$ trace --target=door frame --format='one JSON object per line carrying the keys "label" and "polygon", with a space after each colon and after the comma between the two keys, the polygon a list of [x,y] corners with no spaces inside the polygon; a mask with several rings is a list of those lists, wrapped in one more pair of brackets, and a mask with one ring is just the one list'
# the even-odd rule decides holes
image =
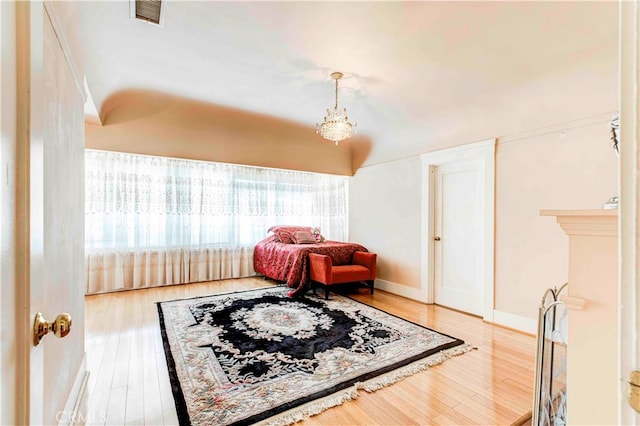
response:
{"label": "door frame", "polygon": [[638,113],[640,109],[640,92],[638,87],[640,66],[638,60],[640,53],[640,8],[637,1],[630,2],[620,1],[619,6],[619,71],[620,145],[620,161],[619,165],[620,195],[618,230],[619,240],[619,294],[620,308],[618,331],[620,361],[618,365],[619,388],[618,393],[618,424],[640,424],[640,415],[631,408],[627,400],[629,388],[628,382],[631,371],[640,369],[640,348],[638,343],[640,306],[640,272],[637,268],[640,261],[640,240],[637,234],[640,224],[640,215],[638,201],[640,197],[640,169],[639,162],[640,127],[638,123]]}
{"label": "door frame", "polygon": [[487,140],[437,151],[421,155],[422,169],[421,191],[422,195],[421,212],[421,259],[421,299],[427,303],[434,303],[435,286],[434,273],[435,259],[433,246],[435,201],[434,193],[435,185],[434,173],[435,167],[457,163],[477,162],[480,166],[481,187],[483,192],[481,209],[483,232],[480,245],[482,249],[480,256],[483,272],[483,319],[492,323],[494,308],[494,261],[495,195],[495,139]]}
{"label": "door frame", "polygon": [[43,394],[37,385],[38,380],[42,383],[44,356],[41,348],[32,351],[33,322],[36,315],[31,312],[32,306],[41,304],[41,286],[43,274],[43,213],[42,191],[43,173],[43,125],[42,121],[43,51],[42,41],[43,27],[43,11],[42,2],[16,2],[16,61],[17,65],[16,88],[16,115],[15,220],[15,318],[16,384],[15,419],[18,424],[43,424]]}

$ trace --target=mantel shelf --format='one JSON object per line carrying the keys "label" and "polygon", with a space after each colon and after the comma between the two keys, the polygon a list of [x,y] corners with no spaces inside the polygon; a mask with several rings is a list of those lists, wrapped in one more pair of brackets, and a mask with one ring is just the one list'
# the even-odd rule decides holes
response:
{"label": "mantel shelf", "polygon": [[588,210],[541,210],[540,213],[541,216],[578,216],[611,217],[618,217],[618,209],[590,209]]}
{"label": "mantel shelf", "polygon": [[602,209],[598,210],[540,210],[540,216],[555,216],[558,223],[565,232],[570,235],[608,236],[613,237],[617,236],[618,230],[618,209]]}

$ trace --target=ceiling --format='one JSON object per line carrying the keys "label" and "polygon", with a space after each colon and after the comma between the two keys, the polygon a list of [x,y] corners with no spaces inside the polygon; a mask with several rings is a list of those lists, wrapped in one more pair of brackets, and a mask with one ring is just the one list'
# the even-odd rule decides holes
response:
{"label": "ceiling", "polygon": [[[166,1],[162,28],[130,18],[129,1],[61,3],[58,15],[64,26],[77,32],[75,43],[80,47],[87,88],[103,123],[108,124],[107,100],[122,90],[146,90],[285,119],[309,126],[310,134],[334,101],[334,86],[329,73],[340,70],[345,76],[340,83],[340,106],[347,108],[350,118],[358,123],[358,133],[370,139],[372,148],[364,164],[375,164],[443,148],[550,126],[617,110],[618,82],[617,25],[618,2],[320,2]],[[313,134],[318,143],[330,143]]]}

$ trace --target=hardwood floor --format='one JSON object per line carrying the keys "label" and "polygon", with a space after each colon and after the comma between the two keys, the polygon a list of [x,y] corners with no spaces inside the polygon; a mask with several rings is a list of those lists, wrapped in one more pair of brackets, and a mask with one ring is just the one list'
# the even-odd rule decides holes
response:
{"label": "hardwood floor", "polygon": [[[535,347],[535,337],[485,323],[479,318],[434,305],[427,305],[381,291],[372,295],[364,288],[351,296],[363,302],[417,323],[464,340],[478,349],[445,362],[373,393],[361,392],[359,398],[305,420],[305,425],[386,425],[439,424],[507,425],[516,421],[532,407]],[[88,296],[85,300],[85,317],[87,364],[90,375],[82,402],[81,419],[87,424],[121,425],[125,424],[178,425],[158,322],[156,302],[273,285],[262,278],[246,278]]]}

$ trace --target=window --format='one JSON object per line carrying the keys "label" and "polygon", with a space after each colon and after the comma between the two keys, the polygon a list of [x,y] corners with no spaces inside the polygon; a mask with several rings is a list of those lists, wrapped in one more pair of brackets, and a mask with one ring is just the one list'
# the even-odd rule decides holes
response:
{"label": "window", "polygon": [[265,237],[268,227],[278,224],[304,225],[319,227],[325,237],[336,240],[346,240],[348,183],[346,177],[303,172],[291,171],[102,151],[87,150],[85,162],[86,178],[86,247],[88,252],[120,250],[150,250],[177,248],[243,247],[253,245]]}

